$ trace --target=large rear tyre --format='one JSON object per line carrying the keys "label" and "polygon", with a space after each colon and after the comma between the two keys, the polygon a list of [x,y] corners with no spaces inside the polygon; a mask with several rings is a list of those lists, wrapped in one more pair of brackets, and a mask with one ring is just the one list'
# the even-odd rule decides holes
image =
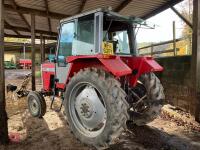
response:
{"label": "large rear tyre", "polygon": [[160,82],[160,80],[156,77],[154,73],[149,73],[141,76],[139,80],[137,85],[132,90],[131,88],[132,97],[134,102],[132,104],[131,102],[131,107],[129,112],[131,119],[136,125],[141,126],[153,121],[159,115],[161,111],[162,105],[165,98],[164,92],[163,91],[163,87]]}
{"label": "large rear tyre", "polygon": [[31,91],[28,95],[27,97],[28,103],[28,107],[30,114],[34,117],[42,118],[45,114],[46,112],[46,103],[44,98],[39,92],[35,91]]}
{"label": "large rear tyre", "polygon": [[106,148],[109,144],[113,143],[113,140],[121,134],[124,129],[126,129],[126,122],[129,117],[127,111],[129,106],[125,99],[126,94],[121,88],[119,82],[112,76],[104,71],[93,68],[88,68],[78,72],[70,81],[66,89],[64,104],[65,110],[70,128],[73,133],[77,139],[86,144],[91,145],[97,148]]}

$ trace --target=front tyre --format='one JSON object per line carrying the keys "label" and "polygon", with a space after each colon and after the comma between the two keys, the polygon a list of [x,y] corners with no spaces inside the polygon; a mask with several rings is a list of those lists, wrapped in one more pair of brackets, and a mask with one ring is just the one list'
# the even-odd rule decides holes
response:
{"label": "front tyre", "polygon": [[42,118],[45,114],[46,112],[46,103],[44,98],[39,92],[35,91],[31,91],[28,95],[27,97],[28,103],[28,107],[30,114],[34,117]]}
{"label": "front tyre", "polygon": [[120,88],[120,84],[115,78],[104,71],[93,68],[88,68],[78,72],[71,80],[68,85],[66,90],[65,97],[64,105],[68,120],[69,125],[76,138],[77,138],[82,142],[88,145],[92,145],[98,148],[106,148],[109,144],[113,143],[113,140],[121,134],[124,129],[126,129],[126,121],[128,120],[128,116],[127,112],[128,108],[128,104],[125,99],[126,95],[124,91]]}

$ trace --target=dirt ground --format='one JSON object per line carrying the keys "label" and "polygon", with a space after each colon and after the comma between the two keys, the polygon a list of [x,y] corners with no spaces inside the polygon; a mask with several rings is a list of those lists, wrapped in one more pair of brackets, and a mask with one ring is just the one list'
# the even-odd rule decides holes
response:
{"label": "dirt ground", "polygon": [[[7,147],[0,146],[0,150],[68,150],[93,150],[94,148],[85,146],[77,140],[75,138],[71,133],[68,127],[63,114],[63,110],[58,113],[49,109],[49,106],[43,119],[39,119],[31,117],[27,109],[26,98],[18,100],[12,100],[10,94],[6,94],[7,106],[7,111],[9,118],[8,122],[9,130],[9,135],[17,135],[19,142],[11,143]],[[125,131],[116,141],[116,144],[112,145],[108,150],[200,150],[200,125],[194,121],[193,117],[189,115],[189,114],[174,108],[167,104],[163,109],[161,116],[148,125],[142,127],[138,127],[128,123],[129,130]],[[20,84],[25,74],[29,73],[29,71],[23,70],[6,70],[6,84],[10,83],[18,85]],[[37,79],[37,89],[41,88],[41,83],[40,79]],[[51,102],[48,97],[46,99],[48,107]]]}

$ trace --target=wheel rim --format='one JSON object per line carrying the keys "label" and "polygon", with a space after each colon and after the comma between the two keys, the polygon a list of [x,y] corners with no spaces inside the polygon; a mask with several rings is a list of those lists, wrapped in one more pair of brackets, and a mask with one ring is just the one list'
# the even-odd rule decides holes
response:
{"label": "wheel rim", "polygon": [[75,85],[70,94],[69,103],[69,113],[72,121],[76,129],[83,134],[88,137],[95,137],[102,133],[106,123],[107,115],[104,98],[103,97],[101,93],[95,86],[90,83],[84,82],[82,82]]}
{"label": "wheel rim", "polygon": [[35,98],[33,97],[31,97],[29,101],[29,106],[32,113],[35,114],[38,112],[38,104]]}

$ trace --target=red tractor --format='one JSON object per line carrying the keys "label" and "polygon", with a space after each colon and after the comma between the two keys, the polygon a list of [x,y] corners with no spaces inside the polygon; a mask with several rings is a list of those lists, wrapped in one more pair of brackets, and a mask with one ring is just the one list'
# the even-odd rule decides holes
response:
{"label": "red tractor", "polygon": [[137,125],[144,125],[154,120],[159,115],[164,97],[163,88],[159,80],[154,73],[164,70],[152,57],[141,57],[137,56],[136,49],[135,30],[138,24],[142,24],[142,20],[132,17],[128,17],[122,16],[109,10],[102,9],[98,9],[93,11],[88,12],[65,19],[61,20],[59,31],[59,38],[57,48],[56,57],[54,62],[47,62],[42,64],[42,73],[43,89],[39,92],[33,91],[28,94],[28,104],[30,113],[35,117],[42,117],[46,111],[46,104],[44,100],[44,96],[52,96],[51,109],[56,96],[61,98],[62,103],[58,111],[61,110],[62,104],[65,109],[64,113],[66,116],[70,129],[80,141],[88,145],[92,145],[98,148],[104,148],[113,143],[115,138],[119,136],[126,127],[127,121],[131,121]]}

